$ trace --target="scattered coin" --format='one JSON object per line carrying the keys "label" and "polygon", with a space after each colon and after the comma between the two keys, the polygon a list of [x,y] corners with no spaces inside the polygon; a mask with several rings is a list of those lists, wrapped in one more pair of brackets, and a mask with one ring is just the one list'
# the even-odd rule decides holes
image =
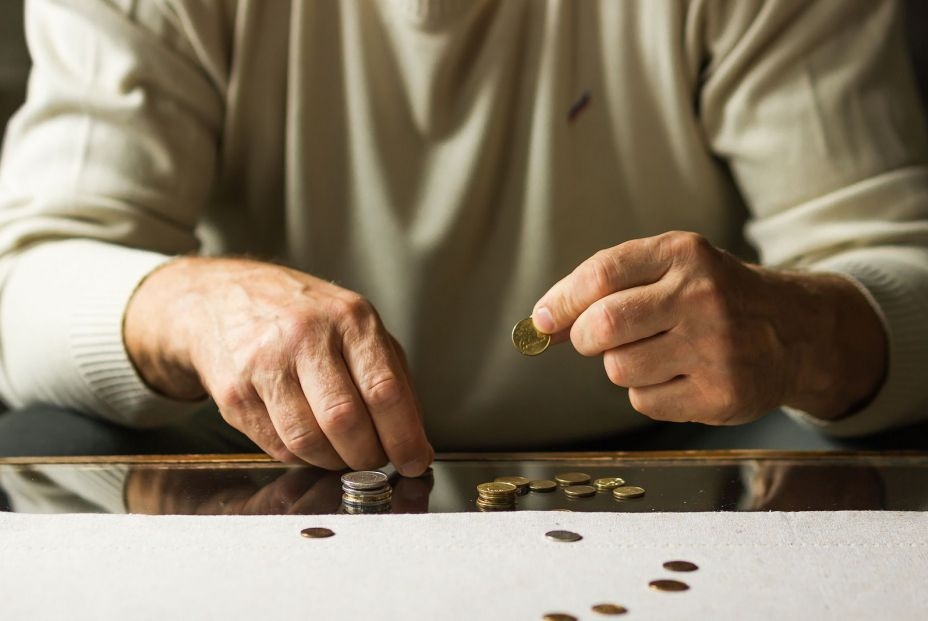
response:
{"label": "scattered coin", "polygon": [[565,613],[548,613],[543,616],[543,621],[578,621],[576,617]]}
{"label": "scattered coin", "polygon": [[553,481],[549,480],[534,480],[529,483],[529,487],[530,491],[535,492],[540,492],[542,493],[554,491],[557,487],[557,483]]}
{"label": "scattered coin", "polygon": [[564,488],[564,492],[568,497],[575,498],[581,498],[595,496],[596,490],[593,486],[587,485],[572,485]]}
{"label": "scattered coin", "polygon": [[516,486],[518,493],[522,494],[526,493],[529,489],[530,480],[528,478],[521,476],[504,476],[495,478],[495,482],[507,482]]}
{"label": "scattered coin", "polygon": [[690,572],[698,570],[698,566],[692,562],[681,560],[675,560],[663,563],[663,567],[669,571],[680,572]]}
{"label": "scattered coin", "polygon": [[335,533],[331,529],[323,527],[312,527],[301,530],[301,536],[308,538],[315,539],[332,537]]}
{"label": "scattered coin", "polygon": [[388,479],[387,475],[379,471],[357,471],[347,473],[341,476],[341,480],[343,487],[355,490],[365,490],[378,489],[388,484]]}
{"label": "scattered coin", "polygon": [[603,478],[598,478],[593,481],[593,486],[599,491],[608,491],[625,484],[625,482],[622,478],[616,477],[607,477]]}
{"label": "scattered coin", "polygon": [[546,533],[545,536],[550,540],[562,542],[575,542],[581,540],[582,536],[575,532],[563,530],[554,530]]}
{"label": "scattered coin", "polygon": [[577,472],[569,472],[558,474],[553,478],[560,486],[577,485],[584,485],[589,483],[591,479],[589,474]]}
{"label": "scattered coin", "polygon": [[621,486],[612,490],[614,498],[622,500],[643,497],[645,494],[645,489],[637,486]]}
{"label": "scattered coin", "polygon": [[619,605],[607,603],[593,605],[590,609],[594,612],[605,615],[622,615],[627,613],[629,611],[624,607]]}
{"label": "scattered coin", "polygon": [[517,350],[524,355],[533,356],[540,354],[548,348],[551,339],[550,335],[544,334],[535,329],[531,316],[518,322],[514,327],[512,331],[512,341]]}
{"label": "scattered coin", "polygon": [[649,582],[649,587],[654,590],[665,592],[681,592],[689,589],[689,587],[686,583],[676,580],[662,579]]}

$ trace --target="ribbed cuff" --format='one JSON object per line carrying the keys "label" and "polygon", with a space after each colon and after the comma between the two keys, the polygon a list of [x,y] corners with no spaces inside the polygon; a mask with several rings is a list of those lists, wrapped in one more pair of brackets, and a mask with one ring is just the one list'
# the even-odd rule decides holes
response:
{"label": "ribbed cuff", "polygon": [[882,321],[888,337],[888,366],[885,380],[877,395],[862,409],[836,421],[825,421],[791,408],[785,408],[790,415],[833,436],[846,437],[866,435],[914,422],[921,416],[928,414],[925,409],[928,404],[928,385],[925,372],[928,367],[928,302],[912,283],[899,276],[897,266],[884,265],[878,249],[867,249],[838,256],[816,265],[816,271],[829,271],[845,276],[858,287],[871,303]]}
{"label": "ribbed cuff", "polygon": [[3,290],[0,324],[7,399],[13,407],[42,403],[73,409],[132,427],[149,427],[172,423],[203,406],[206,401],[188,402],[169,399],[152,391],[137,373],[125,348],[122,332],[123,315],[132,294],[141,281],[156,268],[170,260],[169,256],[96,241],[80,239],[44,243],[25,251],[18,257]]}
{"label": "ribbed cuff", "polygon": [[202,407],[205,401],[187,402],[168,399],[149,388],[138,374],[127,353],[123,337],[123,319],[129,301],[135,290],[147,275],[171,259],[166,255],[111,247],[115,253],[106,264],[104,273],[97,273],[94,284],[74,305],[69,335],[70,350],[79,373],[91,390],[105,406],[106,411],[101,413],[108,419],[135,427],[152,427],[174,422],[180,417]]}

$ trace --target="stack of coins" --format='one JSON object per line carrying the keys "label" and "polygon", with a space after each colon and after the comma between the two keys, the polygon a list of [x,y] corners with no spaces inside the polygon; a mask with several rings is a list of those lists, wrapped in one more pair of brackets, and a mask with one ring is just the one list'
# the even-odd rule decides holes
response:
{"label": "stack of coins", "polygon": [[379,471],[358,471],[344,474],[341,478],[343,489],[342,501],[348,512],[359,512],[356,510],[374,511],[387,509],[391,503],[392,495],[392,488],[389,483],[387,475]]}
{"label": "stack of coins", "polygon": [[476,502],[478,509],[482,511],[505,510],[514,510],[518,488],[515,484],[507,482],[489,482],[477,485],[478,498]]}

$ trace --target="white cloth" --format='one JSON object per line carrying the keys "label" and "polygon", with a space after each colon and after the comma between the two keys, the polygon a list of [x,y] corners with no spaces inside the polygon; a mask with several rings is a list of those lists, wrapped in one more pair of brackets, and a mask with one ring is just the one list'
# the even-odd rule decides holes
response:
{"label": "white cloth", "polygon": [[[518,512],[503,514],[450,514],[382,516],[165,517],[90,515],[0,515],[0,604],[4,621],[147,619],[250,620],[259,619],[495,620],[538,619],[547,612],[564,611],[583,619],[596,619],[589,606],[603,601],[625,605],[631,619],[711,619],[922,620],[928,607],[928,514],[911,512],[616,514],[610,513]],[[650,591],[648,581],[661,578],[683,579],[692,589],[679,594]],[[570,529],[584,536],[578,543],[556,543],[543,536],[550,529]],[[700,570],[676,575],[661,568],[664,561],[680,559],[696,562]],[[309,526],[329,526],[337,534],[330,539],[307,540],[298,531]]]}

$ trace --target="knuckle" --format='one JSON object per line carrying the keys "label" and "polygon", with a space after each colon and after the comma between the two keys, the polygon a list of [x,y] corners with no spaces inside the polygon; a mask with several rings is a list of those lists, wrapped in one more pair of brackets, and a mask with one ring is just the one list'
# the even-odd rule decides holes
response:
{"label": "knuckle", "polygon": [[351,293],[338,299],[336,303],[336,311],[342,318],[355,323],[363,323],[369,320],[375,313],[373,307],[369,301],[361,295],[355,293]]}
{"label": "knuckle", "polygon": [[585,277],[595,290],[603,295],[611,292],[613,277],[613,262],[607,251],[603,250],[596,253],[586,264],[586,272]]}
{"label": "knuckle", "polygon": [[311,455],[319,451],[325,442],[320,433],[310,428],[299,428],[286,432],[282,437],[284,444],[289,451],[297,455]]}
{"label": "knuckle", "polygon": [[391,373],[387,373],[361,386],[361,391],[365,401],[371,408],[390,408],[401,403],[405,395],[405,391],[402,383],[396,375]]}
{"label": "knuckle", "polygon": [[353,399],[338,396],[324,401],[320,409],[316,414],[317,420],[328,432],[338,435],[351,434],[357,427],[359,421],[357,407]]}
{"label": "knuckle", "polygon": [[211,396],[222,411],[236,411],[248,408],[255,403],[255,396],[250,385],[243,382],[233,381],[227,381],[220,384],[211,391]]}
{"label": "knuckle", "polygon": [[604,365],[607,376],[612,383],[618,386],[628,386],[628,377],[625,362],[622,356],[613,350],[608,352],[604,356]]}

